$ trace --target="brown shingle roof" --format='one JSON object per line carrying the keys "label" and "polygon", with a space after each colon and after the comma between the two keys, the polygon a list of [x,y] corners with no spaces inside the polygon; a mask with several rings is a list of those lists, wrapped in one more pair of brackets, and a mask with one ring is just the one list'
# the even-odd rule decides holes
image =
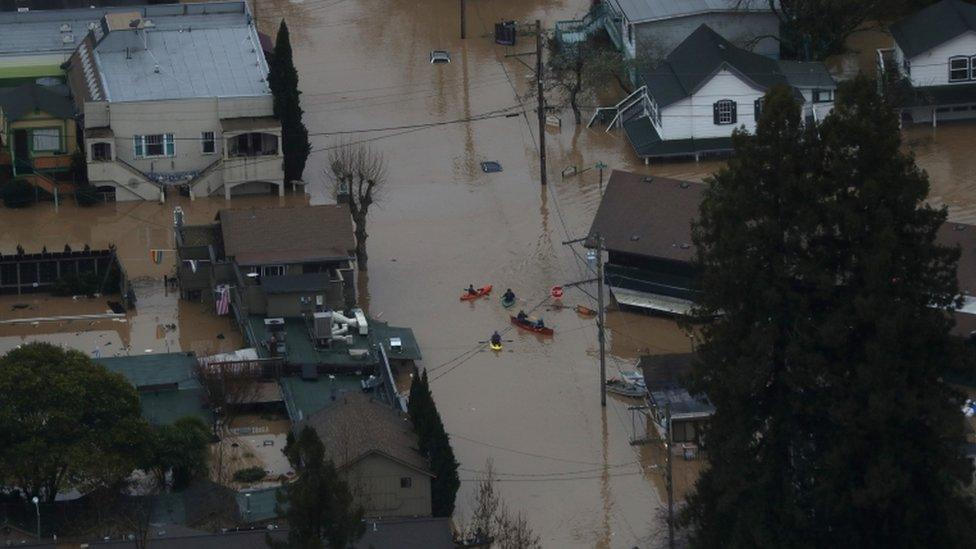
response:
{"label": "brown shingle roof", "polygon": [[595,246],[595,234],[603,235],[606,248],[613,251],[684,261],[691,261],[695,254],[691,238],[691,222],[698,217],[698,209],[705,186],[703,184],[613,170],[604,195],[590,230],[587,245]]}
{"label": "brown shingle roof", "polygon": [[335,260],[350,257],[355,249],[352,221],[347,207],[343,205],[324,205],[274,208],[229,209],[219,210],[217,217],[221,226],[225,256],[234,257],[239,265],[280,264]]}
{"label": "brown shingle roof", "polygon": [[299,427],[310,426],[317,432],[326,449],[326,457],[332,460],[339,469],[346,467],[373,453],[379,453],[401,463],[430,475],[428,463],[418,449],[418,440],[409,422],[388,406],[361,393],[348,393],[338,398],[338,402],[308,417]]}

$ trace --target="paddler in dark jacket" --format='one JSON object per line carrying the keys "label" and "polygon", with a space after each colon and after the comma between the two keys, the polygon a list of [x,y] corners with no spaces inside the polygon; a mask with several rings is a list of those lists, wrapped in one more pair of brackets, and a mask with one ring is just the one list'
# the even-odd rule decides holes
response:
{"label": "paddler in dark jacket", "polygon": [[490,339],[491,345],[495,346],[497,347],[501,345],[501,337],[500,335],[496,330],[492,335]]}
{"label": "paddler in dark jacket", "polygon": [[528,317],[524,311],[525,310],[520,310],[516,317],[519,322],[525,322]]}
{"label": "paddler in dark jacket", "polygon": [[476,296],[478,295],[478,291],[474,288],[473,284],[469,284],[469,286],[466,290],[466,291],[469,295]]}
{"label": "paddler in dark jacket", "polygon": [[516,297],[513,291],[509,288],[510,289],[507,289],[503,296],[503,300],[507,302],[512,302],[514,301]]}

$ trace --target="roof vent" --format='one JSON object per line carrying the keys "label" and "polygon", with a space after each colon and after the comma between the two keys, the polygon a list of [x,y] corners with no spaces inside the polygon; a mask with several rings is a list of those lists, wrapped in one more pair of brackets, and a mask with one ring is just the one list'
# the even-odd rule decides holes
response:
{"label": "roof vent", "polygon": [[18,13],[26,13],[30,11],[30,8],[28,7],[18,7],[17,10]]}
{"label": "roof vent", "polygon": [[964,231],[966,228],[966,226],[962,224],[957,224],[954,226],[954,230],[957,231]]}
{"label": "roof vent", "polygon": [[634,234],[630,236],[630,241],[634,241],[635,242],[640,240],[640,235]]}
{"label": "roof vent", "polygon": [[650,183],[653,182],[654,178],[650,176],[646,176],[642,178],[642,182],[646,183]]}
{"label": "roof vent", "polygon": [[157,74],[160,72],[160,68],[158,64],[155,64],[154,67],[154,73],[158,73]]}
{"label": "roof vent", "polygon": [[680,246],[681,249],[686,250],[690,248],[690,244],[686,243],[682,243]]}
{"label": "roof vent", "polygon": [[726,48],[725,44],[721,43],[720,43],[716,46],[721,50],[725,50]]}
{"label": "roof vent", "polygon": [[60,25],[60,31],[63,33],[67,32],[71,32],[72,28],[70,24],[66,23]]}
{"label": "roof vent", "polygon": [[62,42],[65,44],[73,44],[74,42],[74,38],[73,34],[67,33],[69,34],[63,34],[62,37]]}
{"label": "roof vent", "polygon": [[685,189],[689,188],[690,186],[689,182],[683,181],[680,184],[680,188]]}

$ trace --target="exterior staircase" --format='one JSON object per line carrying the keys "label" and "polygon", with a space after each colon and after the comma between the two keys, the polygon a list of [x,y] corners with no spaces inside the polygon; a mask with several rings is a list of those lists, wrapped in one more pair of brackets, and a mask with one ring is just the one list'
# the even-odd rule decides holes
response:
{"label": "exterior staircase", "polygon": [[68,193],[73,193],[78,188],[74,183],[64,182],[58,182],[51,178],[39,172],[26,174],[21,177],[33,186],[42,190],[53,196],[57,193],[61,195]]}
{"label": "exterior staircase", "polygon": [[569,46],[586,41],[590,35],[602,28],[607,27],[606,22],[608,11],[604,2],[602,2],[593,6],[590,10],[582,19],[558,21],[555,26],[555,35],[560,44]]}

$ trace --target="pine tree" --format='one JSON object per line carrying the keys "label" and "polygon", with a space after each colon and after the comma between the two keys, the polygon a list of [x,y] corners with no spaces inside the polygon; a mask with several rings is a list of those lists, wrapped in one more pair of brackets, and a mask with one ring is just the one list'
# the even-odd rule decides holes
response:
{"label": "pine tree", "polygon": [[276,39],[274,52],[269,61],[269,70],[268,81],[273,97],[273,114],[282,124],[282,151],[284,156],[283,167],[285,181],[301,180],[311,147],[308,137],[308,131],[302,120],[303,111],[300,105],[300,93],[298,85],[298,74],[294,65],[289,33],[286,23],[282,19]]}
{"label": "pine tree", "polygon": [[973,503],[960,492],[971,472],[961,453],[963,434],[958,395],[941,380],[958,360],[949,336],[949,310],[956,294],[955,268],[959,252],[934,243],[946,212],[923,205],[929,185],[910,157],[901,152],[897,119],[875,94],[871,82],[860,80],[842,85],[834,111],[817,131],[801,125],[799,108],[789,89],[770,90],[755,136],[737,132],[733,138],[736,155],[709,183],[695,230],[702,296],[697,313],[705,323],[693,378],[695,387],[707,394],[717,409],[707,433],[710,467],[700,476],[683,517],[697,547],[964,546],[973,530]]}

